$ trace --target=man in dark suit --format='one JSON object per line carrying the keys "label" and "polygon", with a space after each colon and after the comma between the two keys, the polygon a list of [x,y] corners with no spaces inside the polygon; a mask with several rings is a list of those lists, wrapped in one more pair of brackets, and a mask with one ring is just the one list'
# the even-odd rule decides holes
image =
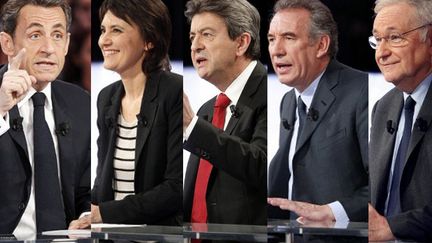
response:
{"label": "man in dark suit", "polygon": [[225,1],[192,0],[187,3],[186,15],[191,25],[190,33],[192,61],[200,77],[208,81],[219,89],[222,93],[204,104],[195,116],[185,93],[183,103],[183,128],[185,136],[184,148],[191,152],[185,177],[184,196],[184,213],[186,222],[201,223],[249,224],[260,225],[266,224],[266,191],[267,95],[266,71],[262,64],[256,61],[260,53],[259,44],[259,33],[260,17],[256,9],[245,0]]}
{"label": "man in dark suit", "polygon": [[430,242],[432,238],[432,121],[432,26],[432,3],[426,0],[412,1],[379,1],[375,5],[376,16],[373,27],[373,35],[369,39],[371,47],[376,49],[375,56],[376,61],[386,81],[390,82],[396,86],[381,98],[375,105],[373,111],[369,150],[371,203],[369,207],[369,240],[378,241],[398,239],[405,239]]}
{"label": "man in dark suit", "polygon": [[70,8],[66,1],[36,1],[10,0],[3,6],[0,24],[0,41],[3,52],[8,56],[9,64],[0,68],[0,182],[0,234],[13,234],[27,239],[34,233],[49,230],[89,226],[89,217],[84,216],[78,221],[80,214],[90,210],[90,97],[82,89],[56,79],[63,67],[69,43]]}
{"label": "man in dark suit", "polygon": [[325,221],[367,221],[368,182],[367,165],[367,98],[368,92],[367,75],[344,65],[334,60],[337,52],[337,27],[328,8],[317,0],[298,0],[296,1],[279,1],[274,8],[275,14],[271,22],[268,34],[269,50],[273,66],[280,82],[294,88],[283,96],[280,109],[281,120],[279,148],[270,165],[269,178],[269,202],[273,207],[269,208],[269,218],[293,218],[300,216],[302,220]]}

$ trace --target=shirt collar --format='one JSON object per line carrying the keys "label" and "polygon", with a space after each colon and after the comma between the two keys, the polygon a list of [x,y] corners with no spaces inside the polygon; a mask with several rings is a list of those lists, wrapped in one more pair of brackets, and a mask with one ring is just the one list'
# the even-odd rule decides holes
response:
{"label": "shirt collar", "polygon": [[295,91],[296,98],[297,100],[300,95],[302,99],[302,100],[308,109],[310,107],[315,93],[318,85],[325,71],[324,69],[311,84],[301,93],[296,89],[294,89]]}
{"label": "shirt collar", "polygon": [[425,98],[430,85],[432,80],[432,73],[431,73],[421,82],[411,94],[409,94],[405,92],[403,92],[404,99],[405,101],[408,96],[411,96],[414,100],[416,103],[416,107],[417,105],[421,106]]}
{"label": "shirt collar", "polygon": [[[40,92],[44,93],[46,97],[46,101],[45,106],[50,110],[54,109],[52,108],[51,91],[51,82],[48,82],[48,85],[41,91]],[[31,98],[37,91],[31,86],[28,91],[26,96],[17,104],[18,108],[20,108],[30,100]]]}
{"label": "shirt collar", "polygon": [[231,104],[236,105],[245,86],[254,69],[257,64],[256,60],[252,61],[248,64],[248,65],[243,71],[228,87],[224,92],[226,96],[230,99],[231,103]]}

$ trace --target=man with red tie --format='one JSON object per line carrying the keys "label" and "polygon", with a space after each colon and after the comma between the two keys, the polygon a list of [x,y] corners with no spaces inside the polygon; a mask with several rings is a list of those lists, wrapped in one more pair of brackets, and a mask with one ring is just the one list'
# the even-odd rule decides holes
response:
{"label": "man with red tie", "polygon": [[185,14],[190,24],[191,55],[194,66],[200,77],[208,81],[220,90],[220,94],[205,103],[195,115],[185,93],[183,100],[183,128],[185,140],[184,148],[191,152],[185,177],[184,192],[184,222],[202,223],[243,224],[266,225],[266,216],[267,118],[267,84],[266,71],[263,65],[257,61],[260,53],[259,29],[260,19],[258,11],[245,0],[225,1],[192,0],[187,3]]}

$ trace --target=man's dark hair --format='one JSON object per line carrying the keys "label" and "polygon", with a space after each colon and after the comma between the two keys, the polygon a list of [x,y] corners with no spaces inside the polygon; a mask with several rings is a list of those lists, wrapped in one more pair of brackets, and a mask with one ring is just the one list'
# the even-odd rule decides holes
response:
{"label": "man's dark hair", "polygon": [[72,18],[71,9],[69,5],[66,0],[8,0],[4,5],[1,10],[0,16],[0,32],[5,32],[12,36],[14,36],[20,11],[24,6],[31,5],[49,8],[56,7],[60,7],[63,11],[65,15],[66,19],[66,27],[68,32],[71,25]]}
{"label": "man's dark hair", "polygon": [[187,1],[185,14],[190,24],[194,15],[207,12],[215,14],[219,16],[223,19],[228,30],[229,37],[233,40],[244,33],[249,33],[251,37],[251,43],[246,51],[245,56],[254,60],[258,59],[260,56],[260,37],[259,33],[260,27],[260,17],[259,13],[255,7],[251,5],[248,1],[244,0],[192,0],[188,2]]}

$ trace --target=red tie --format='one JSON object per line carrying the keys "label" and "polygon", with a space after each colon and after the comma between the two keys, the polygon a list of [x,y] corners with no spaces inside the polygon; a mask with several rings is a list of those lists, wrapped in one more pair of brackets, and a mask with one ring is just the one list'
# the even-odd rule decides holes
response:
{"label": "red tie", "polygon": [[[206,194],[208,183],[212,168],[212,164],[205,160],[200,158],[200,161],[196,180],[194,194],[193,202],[191,219],[192,223],[207,223],[207,218]],[[221,93],[217,98],[216,103],[215,101],[212,123],[215,127],[222,129],[224,128],[225,117],[226,113],[226,109],[230,102],[229,98],[225,94]]]}

